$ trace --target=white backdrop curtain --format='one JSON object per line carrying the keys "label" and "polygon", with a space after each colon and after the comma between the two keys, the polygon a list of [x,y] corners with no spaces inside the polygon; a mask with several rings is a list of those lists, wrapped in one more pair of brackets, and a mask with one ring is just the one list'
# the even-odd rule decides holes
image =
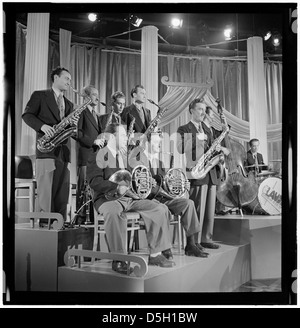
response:
{"label": "white backdrop curtain", "polygon": [[[191,58],[183,58],[170,55],[158,57],[158,78],[159,84],[158,98],[161,104],[171,104],[167,100],[170,95],[175,92],[173,108],[178,112],[180,107],[182,111],[177,117],[171,110],[168,114],[172,120],[168,123],[164,120],[164,130],[170,132],[176,130],[178,126],[187,123],[190,117],[187,110],[189,101],[195,96],[200,96],[205,92],[198,89],[176,89],[168,87],[160,82],[163,76],[168,76],[170,81],[192,83],[205,83],[208,77],[214,82],[210,91],[205,94],[206,101],[215,109],[215,98],[219,97],[224,108],[229,123],[232,127],[231,136],[244,140],[243,145],[247,147],[249,123],[247,80],[247,62],[213,59],[207,57]],[[105,50],[92,46],[73,44],[71,48],[71,58],[70,69],[72,76],[72,83],[75,89],[80,89],[87,84],[93,84],[100,92],[100,100],[110,105],[110,95],[118,89],[125,93],[127,105],[131,103],[130,92],[134,85],[141,83],[141,58],[139,53],[119,53],[115,51]],[[282,94],[282,63],[264,62],[268,115],[267,128],[269,159],[281,159],[281,132]],[[26,42],[24,36],[17,38],[16,75],[19,71],[16,93],[16,131],[20,131],[22,108],[22,90],[24,86],[24,76],[22,79],[22,63],[24,58]],[[48,73],[48,88],[50,84],[50,71],[59,64],[59,48],[57,43],[49,40]],[[69,99],[76,104],[82,104],[82,99],[74,95]],[[16,135],[16,146],[20,145],[21,135]],[[103,113],[107,110],[100,105],[99,110]],[[17,33],[21,33],[18,29],[22,28],[17,25]]]}

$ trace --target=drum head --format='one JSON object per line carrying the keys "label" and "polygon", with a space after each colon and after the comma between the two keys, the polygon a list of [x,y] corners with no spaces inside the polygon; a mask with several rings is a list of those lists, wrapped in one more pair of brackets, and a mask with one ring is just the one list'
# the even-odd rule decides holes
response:
{"label": "drum head", "polygon": [[261,182],[258,192],[258,199],[261,206],[269,215],[277,215],[281,214],[281,202],[282,198],[281,196],[282,192],[282,188],[281,179],[280,179],[276,177],[269,177]]}

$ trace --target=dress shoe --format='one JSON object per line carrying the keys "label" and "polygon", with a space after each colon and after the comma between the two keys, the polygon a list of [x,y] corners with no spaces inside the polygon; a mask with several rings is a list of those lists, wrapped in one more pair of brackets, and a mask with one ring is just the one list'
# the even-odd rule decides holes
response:
{"label": "dress shoe", "polygon": [[173,260],[173,255],[171,249],[167,249],[167,250],[162,251],[162,255],[168,260]]}
{"label": "dress shoe", "polygon": [[190,256],[206,258],[208,257],[208,253],[206,253],[200,250],[196,245],[188,244],[185,248],[185,254],[186,256]]}
{"label": "dress shoe", "polygon": [[204,247],[199,243],[195,243],[196,247],[203,253],[208,255],[210,254],[206,252]]}
{"label": "dress shoe", "polygon": [[205,242],[201,242],[201,245],[205,248],[213,249],[217,249],[220,248],[220,245],[210,242],[209,243]]}
{"label": "dress shoe", "polygon": [[113,261],[112,264],[112,270],[116,271],[118,273],[128,275],[126,274],[130,275],[133,271],[133,268],[130,267],[129,268],[127,263],[123,261]]}
{"label": "dress shoe", "polygon": [[156,255],[158,256],[154,257],[149,256],[148,265],[153,265],[161,267],[168,268],[175,266],[175,262],[168,260],[162,255]]}

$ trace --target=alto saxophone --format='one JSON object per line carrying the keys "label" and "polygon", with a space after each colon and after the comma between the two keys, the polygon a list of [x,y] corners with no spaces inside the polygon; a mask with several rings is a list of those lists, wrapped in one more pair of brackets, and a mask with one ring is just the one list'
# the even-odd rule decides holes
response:
{"label": "alto saxophone", "polygon": [[221,144],[222,141],[225,137],[229,130],[230,129],[227,125],[221,134],[217,139],[215,139],[213,143],[206,153],[203,154],[198,161],[196,165],[192,168],[191,173],[192,177],[195,179],[200,179],[204,178],[209,171],[220,162],[220,161],[223,157],[223,154],[219,154],[215,155],[216,150],[217,146]]}
{"label": "alto saxophone", "polygon": [[[65,140],[72,136],[76,135],[77,131],[77,124],[74,124],[74,119],[78,119],[83,110],[92,102],[92,98],[88,98],[88,101],[83,104],[76,109],[66,117],[59,123],[53,126],[54,130],[54,134],[51,136],[44,135],[37,140],[37,148],[40,152],[45,153],[51,152],[51,151]],[[74,92],[78,92],[72,88]]]}

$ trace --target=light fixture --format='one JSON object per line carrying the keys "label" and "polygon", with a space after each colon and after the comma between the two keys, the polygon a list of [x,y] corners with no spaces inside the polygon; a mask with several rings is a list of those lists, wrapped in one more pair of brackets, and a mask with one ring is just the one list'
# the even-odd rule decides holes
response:
{"label": "light fixture", "polygon": [[271,31],[269,31],[264,35],[264,39],[265,41],[269,40],[272,34]]}
{"label": "light fixture", "polygon": [[231,25],[227,25],[224,30],[225,41],[226,40],[231,40],[233,37],[233,27]]}
{"label": "light fixture", "polygon": [[280,45],[280,38],[278,37],[274,37],[272,42],[275,47],[276,47]]}
{"label": "light fixture", "polygon": [[175,17],[173,19],[172,17],[171,24],[171,28],[178,29],[180,29],[181,28],[183,24],[183,20],[179,18]]}
{"label": "light fixture", "polygon": [[95,22],[97,19],[97,14],[93,13],[91,13],[88,15],[88,19],[92,22]]}
{"label": "light fixture", "polygon": [[140,18],[134,15],[130,15],[129,20],[129,21],[133,26],[138,27],[140,26],[143,20],[143,19]]}

